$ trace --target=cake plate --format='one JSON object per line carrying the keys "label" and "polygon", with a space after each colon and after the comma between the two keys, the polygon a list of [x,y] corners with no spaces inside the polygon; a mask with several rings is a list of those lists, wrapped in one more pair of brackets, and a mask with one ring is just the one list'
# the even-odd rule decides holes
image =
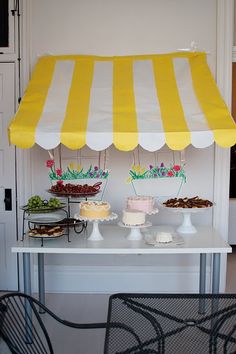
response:
{"label": "cake plate", "polygon": [[148,221],[144,223],[145,224],[135,226],[129,225],[124,224],[123,222],[118,222],[118,226],[125,228],[127,228],[131,229],[130,232],[127,237],[128,240],[132,240],[137,241],[135,240],[140,240],[144,237],[143,236],[141,232],[140,229],[145,228],[152,226],[152,223]]}
{"label": "cake plate", "polygon": [[203,212],[212,208],[213,207],[195,208],[177,208],[167,207],[163,205],[162,206],[163,208],[169,211],[182,213],[183,217],[183,219],[182,224],[178,227],[176,231],[179,233],[184,234],[195,234],[197,231],[196,227],[192,224],[191,215],[195,213]]}
{"label": "cake plate", "polygon": [[75,219],[80,220],[91,222],[93,223],[93,227],[91,235],[88,238],[89,241],[98,241],[103,240],[103,237],[100,232],[98,224],[101,222],[115,220],[118,216],[117,214],[112,212],[107,218],[97,219],[88,218],[80,215],[79,213],[75,214],[74,217]]}

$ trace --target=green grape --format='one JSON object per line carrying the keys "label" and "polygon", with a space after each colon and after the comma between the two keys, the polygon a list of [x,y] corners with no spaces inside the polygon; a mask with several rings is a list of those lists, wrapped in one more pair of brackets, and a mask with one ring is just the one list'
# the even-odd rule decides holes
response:
{"label": "green grape", "polygon": [[48,206],[52,208],[57,208],[61,206],[61,204],[60,200],[59,200],[56,198],[50,198],[48,202]]}
{"label": "green grape", "polygon": [[28,204],[29,209],[33,209],[40,208],[43,206],[43,201],[40,196],[36,195],[34,197],[33,195],[30,199],[29,197]]}

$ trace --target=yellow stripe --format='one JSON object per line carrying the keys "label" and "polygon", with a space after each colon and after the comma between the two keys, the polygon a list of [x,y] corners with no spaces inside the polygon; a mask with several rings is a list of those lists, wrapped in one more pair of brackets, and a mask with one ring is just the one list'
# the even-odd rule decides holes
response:
{"label": "yellow stripe", "polygon": [[85,145],[86,141],[86,131],[87,127],[89,110],[90,98],[90,93],[93,77],[94,63],[91,59],[81,61],[76,61],[69,95],[66,113],[64,122],[61,131],[61,143],[71,149],[80,149]]}
{"label": "yellow stripe", "polygon": [[113,142],[117,149],[124,151],[128,151],[133,149],[137,146],[138,142],[137,119],[136,120],[135,101],[133,83],[133,61],[129,59],[123,60],[114,60],[113,73]]}
{"label": "yellow stripe", "polygon": [[206,54],[202,54],[191,58],[189,58],[193,82],[193,86],[200,105],[204,113],[208,123],[209,128],[214,132],[214,138],[216,143],[223,147],[230,147],[236,143],[236,126],[233,120],[225,103],[222,98],[216,85],[206,61]]}
{"label": "yellow stripe", "polygon": [[48,92],[53,76],[55,65],[55,58],[51,57],[42,57],[38,62],[33,73],[32,78],[29,84],[24,97],[23,98],[17,113],[14,119],[11,123],[9,127],[9,139],[11,143],[21,148],[29,148],[33,146],[35,142],[35,132],[36,128],[41,116],[47,96]]}
{"label": "yellow stripe", "polygon": [[158,98],[160,105],[160,107],[163,125],[166,138],[166,144],[173,150],[182,150],[191,143],[190,132],[186,123],[183,110],[181,103],[175,78],[174,68],[172,58],[159,56],[161,57],[156,57],[153,61],[154,75]]}

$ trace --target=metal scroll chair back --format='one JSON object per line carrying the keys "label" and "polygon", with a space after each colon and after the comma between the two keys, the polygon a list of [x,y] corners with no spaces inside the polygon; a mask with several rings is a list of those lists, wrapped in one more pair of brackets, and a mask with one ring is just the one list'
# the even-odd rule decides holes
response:
{"label": "metal scroll chair back", "polygon": [[104,354],[175,354],[179,353],[184,354],[197,354],[201,353],[208,354],[229,354],[236,353],[236,294],[222,294],[218,295],[208,294],[204,295],[194,294],[118,294],[110,297],[108,313],[108,318]]}
{"label": "metal scroll chair back", "polygon": [[17,294],[13,295],[7,295],[0,299],[0,320],[1,322],[0,333],[7,344],[12,353],[23,354],[53,354],[53,348],[49,336],[36,307],[36,303],[29,297],[25,297]]}
{"label": "metal scroll chair back", "polygon": [[0,335],[4,340],[13,354],[52,354],[54,353],[52,344],[48,333],[43,321],[45,315],[39,315],[39,309],[40,309],[55,320],[65,326],[80,329],[85,329],[106,328],[106,323],[91,323],[83,324],[66,321],[60,318],[34,298],[25,294],[19,293],[10,293],[0,297]]}

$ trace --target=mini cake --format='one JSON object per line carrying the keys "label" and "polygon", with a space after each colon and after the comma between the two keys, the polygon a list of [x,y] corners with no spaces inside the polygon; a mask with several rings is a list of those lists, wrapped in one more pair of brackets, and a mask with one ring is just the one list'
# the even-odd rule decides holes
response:
{"label": "mini cake", "polygon": [[153,210],[155,200],[154,199],[152,196],[129,196],[127,200],[127,209],[131,209],[143,211],[143,212],[148,213],[152,212]]}
{"label": "mini cake", "polygon": [[82,218],[85,217],[91,219],[106,219],[110,214],[110,208],[111,208],[109,203],[104,201],[85,201],[80,203],[80,215]]}
{"label": "mini cake", "polygon": [[137,210],[128,209],[124,210],[123,211],[123,215],[122,220],[125,225],[134,226],[136,226],[141,225],[145,223],[145,213],[141,211]]}
{"label": "mini cake", "polygon": [[173,239],[171,234],[167,232],[158,232],[156,235],[155,240],[156,242],[161,243],[167,243],[172,242]]}

